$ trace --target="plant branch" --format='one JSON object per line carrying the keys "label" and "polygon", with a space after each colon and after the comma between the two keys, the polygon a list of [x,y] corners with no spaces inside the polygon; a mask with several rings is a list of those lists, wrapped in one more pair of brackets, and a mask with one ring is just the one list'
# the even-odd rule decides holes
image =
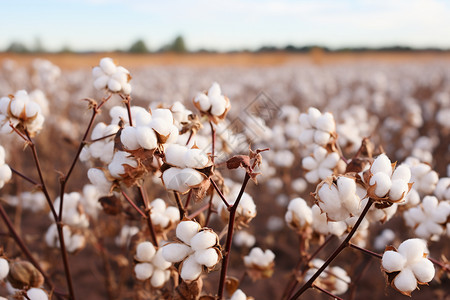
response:
{"label": "plant branch", "polygon": [[366,254],[370,255],[379,259],[383,258],[382,257],[382,254],[376,253],[367,249],[357,246],[357,245],[350,242],[348,244],[349,248],[350,247],[358,250]]}
{"label": "plant branch", "polygon": [[339,255],[342,250],[346,248],[350,240],[356,232],[360,224],[363,220],[368,211],[373,203],[372,199],[369,198],[367,203],[364,209],[350,232],[344,240],[338,247],[329,257],[325,262],[307,282],[290,298],[291,300],[299,298],[305,291],[313,285],[313,283],[335,258]]}
{"label": "plant branch", "polygon": [[231,207],[231,206],[228,202],[223,194],[220,190],[217,185],[212,178],[210,178],[210,182],[211,182],[214,188],[217,192],[220,197],[227,208],[230,209]]}
{"label": "plant branch", "polygon": [[177,206],[179,210],[180,218],[180,220],[182,220],[186,214],[186,211],[181,200],[179,193],[177,191],[173,191],[174,196],[176,201]]}
{"label": "plant branch", "polygon": [[150,233],[153,243],[155,247],[158,247],[158,240],[155,231],[152,221],[151,216],[151,208],[148,199],[147,194],[145,190],[141,185],[138,186],[139,192],[143,201],[144,206],[147,213],[147,223]]}
{"label": "plant branch", "polygon": [[34,180],[18,171],[10,166],[11,171],[20,177],[24,179],[30,183],[37,186],[42,186]]}
{"label": "plant branch", "polygon": [[318,286],[313,284],[312,287],[331,297],[334,299],[339,300],[343,300],[343,299],[322,288]]}
{"label": "plant branch", "polygon": [[3,207],[4,206],[0,204],[0,214],[2,218],[4,223],[8,228],[10,234],[22,251],[27,258],[33,265],[43,276],[45,280],[45,282],[50,289],[53,290],[54,288],[53,284],[50,279],[47,275],[43,270],[37,261],[33,256],[30,251],[25,244],[22,239],[18,234],[15,229],[12,223]]}
{"label": "plant branch", "polygon": [[121,192],[124,197],[131,206],[145,219],[147,219],[148,218],[146,214],[138,207],[137,206],[125,192],[122,189]]}
{"label": "plant branch", "polygon": [[227,237],[224,251],[223,252],[223,256],[222,265],[219,284],[218,293],[218,299],[223,299],[223,295],[228,265],[231,249],[233,233],[236,213],[238,206],[250,177],[249,173],[246,173],[244,180],[239,193],[233,205],[230,209],[229,221],[228,226]]}

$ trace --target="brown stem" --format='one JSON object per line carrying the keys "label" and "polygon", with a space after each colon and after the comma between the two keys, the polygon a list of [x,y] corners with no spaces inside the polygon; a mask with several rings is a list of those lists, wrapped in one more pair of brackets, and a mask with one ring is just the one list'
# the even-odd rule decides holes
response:
{"label": "brown stem", "polygon": [[379,254],[364,248],[357,246],[357,245],[350,242],[348,244],[349,248],[350,247],[358,250],[366,254],[370,255],[379,259],[382,259],[382,254]]}
{"label": "brown stem", "polygon": [[316,278],[320,276],[320,275],[328,266],[340,253],[344,249],[345,249],[350,240],[356,232],[360,224],[363,220],[368,211],[373,203],[372,199],[369,198],[367,203],[364,209],[350,232],[344,240],[338,247],[329,257],[325,262],[305,284],[290,298],[291,300],[299,298],[307,289],[311,287]]}
{"label": "brown stem", "polygon": [[113,137],[118,133],[117,132],[110,134],[93,140],[88,141],[90,142],[88,143],[95,143],[95,142],[103,140],[108,138]]}
{"label": "brown stem", "polygon": [[192,219],[194,218],[204,211],[210,207],[209,201],[208,203],[203,206],[196,211],[189,215],[188,216],[187,218]]}
{"label": "brown stem", "polygon": [[302,264],[302,259],[301,257],[292,275],[291,281],[287,284],[282,298],[285,299],[285,297],[290,297],[290,296],[295,289],[298,283],[296,276],[296,272],[299,270],[302,265],[307,266],[309,262],[319,254],[321,250],[323,250],[328,243],[335,238],[335,235],[329,235],[325,241],[310,255],[307,255],[307,257],[306,261]]}
{"label": "brown stem", "polygon": [[343,299],[322,288],[318,286],[313,284],[312,287],[331,297],[334,299],[339,300],[343,300]]}
{"label": "brown stem", "polygon": [[2,205],[0,203],[0,214],[5,225],[7,226],[11,236],[15,241],[22,251],[27,258],[40,273],[42,274],[49,289],[53,290],[54,288],[53,284],[50,279],[47,275],[43,270],[37,261],[33,256],[30,251],[25,244],[22,239],[17,233],[12,223]]}
{"label": "brown stem", "polygon": [[[69,291],[70,299],[75,300],[75,296],[70,269],[68,261],[68,257],[67,252],[65,245],[62,227],[63,225],[59,218],[49,194],[43,177],[42,171],[38,157],[35,145],[30,136],[28,132],[25,130],[26,135],[32,152],[36,168],[38,172],[41,184],[41,187],[46,199],[49,206],[58,230],[58,236],[60,244],[60,250],[63,261],[64,270],[67,284]],[[62,207],[62,200],[60,203],[60,207]]]}
{"label": "brown stem", "polygon": [[231,207],[231,206],[228,202],[223,194],[220,190],[217,185],[211,177],[210,180],[210,181],[214,188],[217,192],[220,197],[227,208],[230,209]]}
{"label": "brown stem", "polygon": [[152,221],[151,216],[151,208],[148,200],[146,190],[141,186],[143,185],[139,185],[138,189],[140,194],[143,201],[144,206],[148,216],[147,219],[147,223],[150,233],[153,243],[157,248],[158,246],[158,240],[155,231]]}
{"label": "brown stem", "polygon": [[204,225],[205,227],[209,225],[208,224],[210,220],[213,210],[212,199],[213,201],[214,192],[212,192],[210,198],[208,202],[209,206],[208,204],[208,209],[207,216],[205,221],[205,225]]}
{"label": "brown stem", "polygon": [[213,164],[214,164],[215,154],[215,147],[216,135],[216,131],[211,121],[209,123],[211,128],[212,142],[212,146],[211,159]]}
{"label": "brown stem", "polygon": [[121,94],[118,95],[123,99],[123,102],[126,106],[127,111],[129,120],[129,125],[132,126],[133,126],[133,122],[132,119],[130,103],[131,101],[131,97],[129,95],[125,96]]}
{"label": "brown stem", "polygon": [[126,193],[122,190],[121,192],[124,197],[135,210],[145,219],[147,219],[148,218],[146,214],[138,207],[137,206]]}
{"label": "brown stem", "polygon": [[231,249],[235,217],[238,206],[250,177],[249,173],[246,173],[244,180],[239,193],[233,205],[230,210],[227,237],[224,251],[223,252],[223,256],[222,265],[219,284],[218,293],[218,299],[223,299],[223,295],[228,265]]}
{"label": "brown stem", "polygon": [[365,260],[361,263],[362,267],[358,273],[354,275],[354,277],[350,285],[349,292],[349,299],[351,300],[355,299],[356,291],[359,281],[360,281],[364,274],[368,269],[372,261],[371,262],[371,257],[367,256],[363,259]]}
{"label": "brown stem", "polygon": [[438,266],[442,269],[448,273],[450,272],[449,264],[447,263],[445,264],[433,258],[429,257],[427,257],[432,263]]}
{"label": "brown stem", "polygon": [[60,204],[58,217],[58,221],[61,222],[62,218],[64,200],[64,196],[66,185],[71,175],[78,160],[82,150],[86,144],[86,141],[93,124],[96,117],[100,112],[100,109],[106,102],[110,97],[102,100],[98,106],[97,105],[93,106],[92,111],[92,115],[85,132],[83,136],[82,140],[79,145],[77,152],[68,171],[66,175],[60,178]]}
{"label": "brown stem", "polygon": [[184,205],[185,208],[188,209],[190,202],[190,201],[192,197],[192,192],[193,190],[191,189],[188,194],[187,197],[186,201]]}
{"label": "brown stem", "polygon": [[11,171],[15,174],[24,179],[30,183],[37,186],[39,186],[41,185],[29,177],[23,174],[10,166]]}
{"label": "brown stem", "polygon": [[176,201],[177,206],[179,210],[180,218],[180,220],[182,220],[186,214],[186,212],[182,202],[180,198],[180,196],[178,192],[177,191],[173,191],[174,196]]}

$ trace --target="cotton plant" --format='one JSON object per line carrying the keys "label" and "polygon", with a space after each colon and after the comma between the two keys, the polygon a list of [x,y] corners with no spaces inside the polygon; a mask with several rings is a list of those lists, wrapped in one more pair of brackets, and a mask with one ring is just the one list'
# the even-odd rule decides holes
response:
{"label": "cotton plant", "polygon": [[[64,225],[62,229],[64,238],[65,247],[68,252],[73,253],[78,251],[85,247],[87,241],[85,236],[80,229],[72,228],[68,225]],[[58,229],[56,224],[49,225],[50,226],[45,234],[44,239],[48,247],[53,248],[60,248],[60,244],[58,234]]]}
{"label": "cotton plant", "polygon": [[106,57],[100,60],[99,66],[94,67],[92,70],[92,74],[94,78],[94,87],[98,90],[106,90],[111,93],[121,93],[127,95],[131,94],[131,87],[130,83],[131,78],[130,74],[128,70],[121,66],[117,66],[114,62],[112,58]]}
{"label": "cotton plant", "polygon": [[269,249],[263,251],[260,247],[255,247],[250,250],[248,255],[244,256],[243,261],[244,259],[244,264],[250,277],[254,280],[265,278],[270,278],[273,273],[275,264],[274,259],[275,261],[275,254]]}
{"label": "cotton plant", "polygon": [[4,133],[4,134],[13,132],[13,127],[19,131],[24,132],[26,131],[32,138],[34,136],[42,129],[45,118],[38,103],[24,90],[19,90],[13,95],[0,98],[0,133]]}
{"label": "cotton plant", "polygon": [[402,202],[412,186],[411,179],[411,172],[409,167],[403,164],[397,167],[391,163],[390,159],[384,154],[381,154],[376,157],[370,166],[370,168],[362,173],[361,178],[367,186],[367,195],[372,199],[378,201],[383,201],[393,203],[398,203]]}
{"label": "cotton plant", "polygon": [[9,205],[14,206],[21,205],[23,209],[28,210],[35,213],[47,210],[47,204],[45,196],[43,192],[39,191],[34,191],[32,192],[23,192],[16,196],[14,195],[9,195],[5,197],[5,200]]}
{"label": "cotton plant", "polygon": [[9,263],[7,259],[3,257],[0,257],[0,282],[4,280],[7,276],[9,272]]}
{"label": "cotton plant", "polygon": [[112,161],[114,153],[114,136],[120,128],[118,124],[110,124],[108,125],[103,122],[98,122],[92,131],[91,138],[94,142],[87,145],[82,149],[80,156],[80,160],[84,162],[90,159],[100,159],[104,163],[108,164]]}
{"label": "cotton plant", "polygon": [[439,179],[439,180],[434,191],[434,193],[437,198],[441,200],[450,200],[450,177],[443,177]]}
{"label": "cotton plant", "polygon": [[126,224],[121,227],[121,229],[119,233],[114,239],[115,244],[120,247],[127,247],[130,243],[133,236],[139,233],[139,228],[135,226],[131,226]]}
{"label": "cotton plant", "polygon": [[335,221],[343,221],[348,218],[357,215],[360,210],[361,204],[361,200],[365,195],[365,190],[356,183],[356,179],[343,175],[341,176],[330,177],[326,180],[321,182],[317,187],[314,196],[318,205],[323,212],[326,213],[328,220]]}
{"label": "cotton plant", "polygon": [[231,107],[230,102],[227,96],[222,95],[222,92],[220,86],[217,82],[214,82],[207,92],[201,92],[197,94],[193,100],[194,106],[199,110],[202,115],[206,115],[213,123],[217,124],[225,119],[227,113]]}
{"label": "cotton plant", "polygon": [[125,126],[121,132],[120,139],[126,150],[132,151],[141,148],[147,150],[157,149],[158,145],[161,149],[165,144],[171,144],[176,142],[179,134],[179,130],[174,123],[173,114],[169,109],[160,108],[147,112],[143,109],[137,110],[136,106],[136,112],[137,116],[134,120],[135,124],[132,126]]}
{"label": "cotton plant", "polygon": [[30,289],[26,291],[26,297],[23,297],[24,300],[26,299],[29,300],[48,300],[49,298],[48,294],[42,289],[40,288],[30,288]]}
{"label": "cotton plant", "polygon": [[411,293],[416,289],[418,284],[426,284],[434,278],[435,272],[434,265],[427,257],[429,253],[425,241],[420,239],[414,238],[416,239],[409,239],[401,243],[397,250],[393,247],[387,247],[382,257],[382,267],[385,272],[394,276],[391,283],[394,288],[405,295],[411,296]]}
{"label": "cotton plant", "polygon": [[248,232],[243,230],[240,230],[233,235],[233,241],[235,242],[232,244],[238,246],[236,247],[241,247],[250,248],[254,246],[256,242],[256,237]]}
{"label": "cotton plant", "polygon": [[188,220],[182,220],[176,228],[176,236],[178,240],[167,244],[162,247],[162,255],[165,260],[174,263],[180,262],[179,269],[181,278],[185,281],[190,282],[198,279],[204,270],[211,270],[218,264],[222,257],[219,243],[219,239],[217,235],[212,229],[206,228],[201,228],[200,224],[194,221]]}
{"label": "cotton plant", "polygon": [[165,162],[167,167],[163,172],[161,177],[164,185],[168,190],[173,190],[182,193],[186,193],[191,189],[200,187],[203,182],[208,178],[208,171],[204,169],[212,165],[209,158],[201,149],[193,148],[188,148],[184,146],[176,144],[172,144],[165,149]]}
{"label": "cotton plant", "polygon": [[439,180],[439,177],[436,171],[433,170],[430,165],[419,161],[418,159],[412,157],[408,157],[404,162],[410,167],[411,173],[411,181],[414,182],[413,188],[418,191],[422,195],[427,195],[432,194]]}
{"label": "cotton plant", "polygon": [[450,215],[450,200],[440,201],[434,196],[425,196],[421,204],[406,211],[405,211],[403,215],[406,225],[414,230],[414,234],[418,237],[424,239],[439,240],[439,238],[444,232],[446,224]]}
{"label": "cotton plant", "polygon": [[95,220],[97,219],[99,213],[102,208],[101,203],[100,205],[99,199],[102,195],[94,185],[90,184],[87,184],[83,186],[82,195],[80,202],[82,206],[84,211],[87,215]]}
{"label": "cotton plant", "polygon": [[[314,281],[314,284],[330,292],[335,295],[341,295],[347,292],[348,288],[351,283],[351,279],[345,270],[337,266],[332,267],[327,267],[323,273]],[[310,267],[306,273],[304,279],[306,281],[310,279],[313,275],[324,263],[324,261],[316,258],[309,263]]]}
{"label": "cotton plant", "polygon": [[[235,223],[237,228],[245,227],[250,223],[252,219],[256,217],[257,213],[257,208],[252,196],[245,192],[244,191],[237,207],[236,212]],[[225,204],[221,201],[218,205],[218,214],[225,223],[229,220],[229,211]],[[234,205],[239,193],[239,187],[233,187],[228,195],[226,195],[227,199],[229,205]]]}
{"label": "cotton plant", "polygon": [[302,198],[294,198],[289,202],[285,216],[285,220],[289,227],[299,232],[303,231],[306,227],[311,225],[313,221],[313,216],[311,208],[307,205],[306,201]]}
{"label": "cotton plant", "polygon": [[391,244],[395,239],[395,234],[392,230],[388,228],[389,229],[384,229],[379,235],[375,237],[374,242],[373,244],[375,249],[380,251],[385,249],[387,245]]}
{"label": "cotton plant", "polygon": [[323,180],[334,173],[334,170],[338,165],[340,158],[339,154],[336,152],[328,152],[325,148],[320,146],[316,146],[311,156],[304,157],[302,161],[302,166],[306,171],[305,175],[305,179],[310,183],[316,183],[320,180]]}
{"label": "cotton plant", "polygon": [[160,198],[157,198],[150,203],[151,211],[151,219],[156,231],[163,231],[169,229],[173,225],[177,224],[180,219],[180,216],[178,208],[171,206],[167,206],[166,202]]}
{"label": "cotton plant", "polygon": [[343,221],[334,222],[328,220],[326,213],[323,213],[319,206],[315,204],[311,207],[312,215],[312,228],[316,233],[320,235],[327,236],[328,234],[332,234],[339,237],[343,235],[347,229],[347,224]]}
{"label": "cotton plant", "polygon": [[151,242],[146,241],[138,244],[136,248],[136,252],[135,259],[137,263],[134,268],[134,271],[137,279],[143,281],[150,279],[150,284],[155,288],[160,288],[167,282],[170,277],[170,268],[172,264],[164,259],[162,252],[162,248],[156,249]]}
{"label": "cotton plant", "polygon": [[[77,192],[73,192],[68,194],[64,194],[64,201],[62,213],[62,221],[67,225],[82,228],[87,228],[89,225],[89,221],[88,217],[82,208],[82,195]],[[55,210],[59,212],[59,210],[61,203],[60,197],[58,197],[54,203]],[[50,211],[49,215],[50,219],[53,219],[53,216]]]}
{"label": "cotton plant", "polygon": [[0,144],[0,189],[10,180],[12,176],[12,172],[9,166],[5,162],[5,158],[6,152],[5,154],[5,150]]}
{"label": "cotton plant", "polygon": [[299,137],[300,144],[307,145],[316,144],[320,146],[324,146],[331,142],[331,141],[336,135],[336,127],[334,118],[332,114],[328,112],[323,114],[316,108],[310,107],[307,113],[302,113],[299,118],[302,130]]}

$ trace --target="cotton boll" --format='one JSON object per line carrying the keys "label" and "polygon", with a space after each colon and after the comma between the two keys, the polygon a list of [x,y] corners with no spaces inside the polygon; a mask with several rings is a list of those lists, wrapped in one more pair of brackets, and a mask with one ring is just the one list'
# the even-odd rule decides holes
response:
{"label": "cotton boll", "polygon": [[25,103],[23,100],[15,99],[10,102],[10,110],[11,114],[17,118],[19,118],[25,108]]}
{"label": "cotton boll", "polygon": [[256,240],[255,236],[252,235],[245,231],[239,231],[233,236],[234,240],[234,244],[239,247],[245,247],[249,248],[253,246],[255,244]]}
{"label": "cotton boll", "polygon": [[139,148],[140,146],[137,137],[137,130],[135,127],[127,126],[122,131],[120,137],[122,143],[125,147],[126,149],[131,150],[135,150]]}
{"label": "cotton boll", "polygon": [[163,248],[160,248],[156,253],[152,259],[152,264],[158,269],[163,270],[168,269],[171,265],[171,263],[164,259],[163,254]]}
{"label": "cotton boll", "polygon": [[247,296],[245,294],[241,289],[237,289],[233,294],[230,299],[231,300],[247,300]]}
{"label": "cotton boll", "polygon": [[422,257],[423,257],[423,253],[428,253],[427,246],[426,248],[426,243],[424,240],[416,238],[412,238],[414,239],[409,239],[400,244],[398,248],[398,252],[404,256],[408,261],[409,262],[414,261]]}
{"label": "cotton boll", "polygon": [[370,185],[373,185],[372,186],[376,184],[375,191],[375,195],[379,197],[384,197],[389,191],[392,185],[391,179],[388,177],[390,176],[383,172],[378,172],[373,175],[370,180]]}
{"label": "cotton boll", "polygon": [[308,157],[303,158],[302,163],[303,168],[304,168],[308,170],[312,170],[317,168],[318,166],[317,162],[316,161],[313,157],[308,156]]}
{"label": "cotton boll", "polygon": [[201,231],[194,235],[190,241],[190,244],[193,250],[198,251],[196,250],[201,250],[209,248],[214,246],[218,242],[218,238],[216,234],[214,232],[207,230],[203,230],[205,231]]}
{"label": "cotton boll", "polygon": [[187,168],[201,169],[205,167],[208,164],[209,160],[207,155],[200,149],[189,149],[184,153],[183,158],[183,160]]}
{"label": "cotton boll", "polygon": [[190,247],[184,244],[178,243],[171,243],[164,245],[162,248],[162,255],[165,260],[173,263],[181,261],[186,257],[192,253],[192,251]]}
{"label": "cotton boll", "polygon": [[401,271],[404,267],[406,263],[406,259],[403,256],[403,255],[397,252],[393,251],[387,251],[383,254],[382,259],[382,265],[385,270],[390,273],[393,272],[397,271]]}
{"label": "cotton boll", "polygon": [[168,169],[163,172],[162,177],[163,182],[165,187],[169,190],[173,190],[177,191],[181,193],[187,192],[190,188],[184,184],[181,180],[180,178],[182,170],[178,168],[174,167]]}
{"label": "cotton boll", "polygon": [[144,126],[140,126],[136,128],[136,138],[139,145],[145,149],[149,149],[148,150],[157,148],[158,141],[154,131],[149,127]]}
{"label": "cotton boll", "polygon": [[334,132],[335,130],[335,124],[333,116],[331,113],[327,112],[319,117],[316,122],[316,128],[322,131],[329,132]]}
{"label": "cotton boll", "polygon": [[108,57],[106,57],[101,59],[99,65],[103,72],[108,75],[111,75],[116,72],[117,67],[112,59]]}
{"label": "cotton boll", "polygon": [[403,196],[407,194],[409,187],[407,183],[407,181],[401,180],[393,180],[392,182],[392,186],[389,192],[389,198],[394,201],[400,200]]}
{"label": "cotton boll", "polygon": [[429,282],[434,278],[435,273],[435,269],[433,263],[428,259],[424,258],[420,258],[417,262],[410,266],[415,276],[420,283],[424,283]]}
{"label": "cotton boll", "polygon": [[209,268],[210,268],[216,265],[219,259],[216,249],[212,248],[208,248],[210,249],[199,250],[194,253],[194,255],[196,262]]}
{"label": "cotton boll", "polygon": [[94,168],[90,168],[87,173],[89,181],[95,186],[96,186],[99,191],[100,194],[102,194],[106,195],[110,193],[111,186],[111,182],[107,179],[103,171],[99,169]]}
{"label": "cotton boll", "polygon": [[98,66],[97,66],[93,68],[92,71],[92,75],[95,77],[101,77],[99,76],[105,75],[105,74],[102,69]]}
{"label": "cotton boll", "polygon": [[200,228],[200,224],[196,222],[192,221],[183,221],[178,224],[178,225],[176,229],[176,235],[180,240],[189,245],[191,245],[191,239],[199,232]]}
{"label": "cotton boll", "polygon": [[181,268],[181,272],[180,275],[183,280],[188,281],[196,280],[200,275],[202,271],[202,267],[195,259],[194,255],[190,255],[186,260],[184,260]]}
{"label": "cotton boll", "polygon": [[380,154],[374,161],[370,169],[373,175],[380,172],[386,174],[389,178],[392,174],[392,169],[391,162],[388,157],[384,154]]}
{"label": "cotton boll", "polygon": [[206,177],[206,176],[199,172],[193,169],[189,168],[182,169],[182,172],[180,173],[180,177],[181,181],[182,182],[189,187],[194,187],[200,184]]}
{"label": "cotton boll", "polygon": [[331,136],[330,133],[323,131],[318,130],[314,132],[314,142],[319,145],[324,146],[329,142]]}
{"label": "cotton boll", "polygon": [[417,288],[417,282],[415,277],[413,273],[410,269],[407,268],[400,272],[395,278],[393,282],[395,287],[402,292],[409,293],[413,291]]}
{"label": "cotton boll", "polygon": [[202,93],[198,93],[194,100],[194,102],[198,103],[200,107],[201,110],[206,112],[207,111],[211,108],[211,103],[208,96],[206,94]]}
{"label": "cotton boll", "polygon": [[0,258],[0,281],[3,281],[5,279],[9,272],[9,264],[7,260],[3,258]]}
{"label": "cotton boll", "polygon": [[148,242],[143,242],[139,244],[136,249],[136,259],[140,261],[151,261],[156,252],[155,248],[152,243]]}
{"label": "cotton boll", "polygon": [[160,108],[162,109],[157,109],[152,111],[152,118],[158,118],[162,119],[169,124],[173,124],[173,117],[172,112],[168,109],[164,109]]}
{"label": "cotton boll", "polygon": [[167,119],[153,117],[153,118],[149,125],[155,131],[162,136],[169,136],[171,132],[171,128],[173,124],[168,122]]}
{"label": "cotton boll", "polygon": [[165,152],[165,160],[168,164],[182,168],[186,166],[184,158],[189,149],[184,146],[183,146],[176,144],[171,144],[166,147]]}
{"label": "cotton boll", "polygon": [[393,180],[391,181],[397,180],[401,180],[406,182],[407,183],[410,181],[411,177],[411,173],[410,169],[407,165],[401,164],[403,165],[398,166],[393,173],[391,179]]}
{"label": "cotton boll", "polygon": [[109,77],[105,75],[99,77],[94,80],[94,86],[97,90],[101,90],[105,88],[108,85]]}
{"label": "cotton boll", "polygon": [[166,281],[165,277],[165,271],[160,269],[155,269],[151,278],[150,282],[153,287],[157,288],[163,286],[163,285]]}
{"label": "cotton boll", "polygon": [[40,108],[38,104],[34,102],[30,101],[31,102],[27,103],[25,110],[26,117],[31,118],[35,116],[39,113],[40,113]]}
{"label": "cotton boll", "polygon": [[307,186],[307,182],[302,178],[298,178],[292,181],[292,188],[295,192],[299,193],[303,193],[306,190]]}
{"label": "cotton boll", "polygon": [[137,263],[134,269],[136,277],[139,280],[146,280],[151,277],[154,271],[153,265],[149,263]]}
{"label": "cotton boll", "polygon": [[[48,300],[48,296],[42,289],[36,288],[30,288],[26,293],[29,300]],[[26,299],[25,297],[24,299]]]}

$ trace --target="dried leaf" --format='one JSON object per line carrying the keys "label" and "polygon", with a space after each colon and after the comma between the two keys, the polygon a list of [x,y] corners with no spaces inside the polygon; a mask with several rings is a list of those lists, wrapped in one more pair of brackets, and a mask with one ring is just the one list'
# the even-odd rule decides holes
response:
{"label": "dried leaf", "polygon": [[193,281],[189,282],[182,281],[175,290],[174,295],[174,300],[196,300],[198,299],[202,289],[203,284],[201,279],[198,279]]}
{"label": "dried leaf", "polygon": [[107,196],[99,198],[98,202],[99,201],[105,213],[111,215],[117,215],[121,213],[123,211],[122,204],[120,199],[114,195],[110,196]]}
{"label": "dried leaf", "polygon": [[227,276],[225,283],[225,288],[229,296],[230,295],[231,295],[238,289],[240,282],[237,278],[231,276]]}

